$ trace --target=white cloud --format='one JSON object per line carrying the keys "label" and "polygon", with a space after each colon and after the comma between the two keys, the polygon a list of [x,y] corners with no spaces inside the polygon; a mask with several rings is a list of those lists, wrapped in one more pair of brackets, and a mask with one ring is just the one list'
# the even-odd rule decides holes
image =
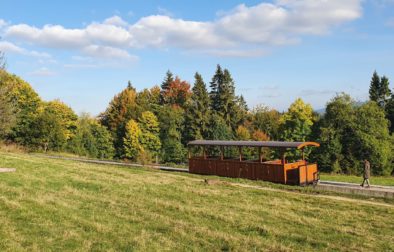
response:
{"label": "white cloud", "polygon": [[52,56],[49,54],[44,52],[30,51],[24,48],[22,48],[10,42],[6,41],[0,41],[0,51],[8,53],[14,53],[23,55],[28,56],[30,56],[43,59],[50,60],[52,59]]}
{"label": "white cloud", "polygon": [[150,16],[142,18],[136,23],[130,27],[130,32],[133,36],[133,46],[138,47],[145,47],[149,46],[156,47],[177,47],[191,49],[212,48],[216,47],[220,44],[225,47],[231,45],[215,34],[214,27],[211,23],[201,22],[187,21],[180,19],[174,19],[167,16],[159,15],[154,16]]}
{"label": "white cloud", "polygon": [[92,57],[102,58],[117,59],[132,60],[136,60],[137,58],[136,57],[131,55],[125,50],[120,49],[112,47],[95,45],[91,45],[86,47],[81,50],[87,55],[88,55]]}
{"label": "white cloud", "polygon": [[52,71],[45,67],[43,67],[41,68],[36,70],[29,73],[30,75],[39,76],[52,76],[56,74],[56,73]]}
{"label": "white cloud", "polygon": [[7,26],[8,24],[5,20],[1,19],[0,20],[0,28]]}
{"label": "white cloud", "polygon": [[262,3],[252,6],[242,4],[231,10],[224,12],[215,20],[203,22],[172,18],[170,14],[161,9],[157,9],[161,15],[154,15],[143,17],[133,24],[129,24],[118,16],[113,16],[100,23],[92,23],[78,29],[66,28],[60,25],[46,25],[40,28],[25,24],[11,25],[6,30],[5,36],[25,42],[47,47],[78,50],[91,55],[109,55],[121,58],[133,57],[126,51],[135,48],[144,48],[148,47],[161,48],[177,48],[191,51],[214,54],[220,56],[243,57],[250,57],[259,55],[247,48],[257,48],[261,55],[268,48],[280,45],[299,43],[304,35],[323,35],[329,33],[334,27],[356,19],[362,15],[361,0],[277,0],[272,3]]}
{"label": "white cloud", "polygon": [[88,44],[88,40],[86,38],[86,34],[85,30],[81,29],[67,29],[62,26],[58,25],[45,25],[42,29],[38,28],[24,24],[9,26],[6,32],[6,36],[12,37],[18,39],[25,40],[31,43],[45,46],[55,48],[77,48]]}
{"label": "white cloud", "polygon": [[109,18],[105,19],[103,23],[108,25],[121,26],[126,26],[129,24],[120,17],[116,15],[114,16],[113,16]]}
{"label": "white cloud", "polygon": [[23,48],[19,47],[12,43],[5,41],[0,41],[0,51],[10,53],[24,54],[25,52],[25,50]]}
{"label": "white cloud", "polygon": [[92,43],[101,43],[107,45],[111,45],[122,46],[126,47],[131,41],[131,34],[126,30],[122,27],[113,25],[105,24],[94,23],[87,26],[85,30],[85,38],[87,42],[86,44],[90,45]]}

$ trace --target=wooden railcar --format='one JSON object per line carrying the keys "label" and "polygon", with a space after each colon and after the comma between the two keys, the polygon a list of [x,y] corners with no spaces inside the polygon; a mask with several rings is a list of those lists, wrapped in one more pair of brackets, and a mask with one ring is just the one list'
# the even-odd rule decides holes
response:
{"label": "wooden railcar", "polygon": [[[307,162],[304,157],[304,147],[311,146],[319,147],[319,144],[315,142],[290,142],[268,141],[223,141],[201,140],[188,142],[189,152],[189,173],[208,175],[214,175],[226,177],[251,179],[252,180],[261,180],[284,184],[297,185],[303,185],[312,184],[318,181],[318,169],[317,164],[312,164]],[[262,148],[274,148],[279,150],[281,159],[273,160],[266,160],[262,152]],[[252,148],[256,148],[258,156],[257,160],[245,160],[243,154],[243,147]],[[300,160],[293,162],[286,161],[286,151],[289,149],[295,149],[300,150]],[[238,148],[239,157],[235,159],[230,157],[225,157],[225,152],[226,148],[234,148]],[[208,149],[213,147],[218,148],[220,155],[216,156],[209,156]],[[203,150],[200,156],[194,156],[192,149],[199,148]]]}

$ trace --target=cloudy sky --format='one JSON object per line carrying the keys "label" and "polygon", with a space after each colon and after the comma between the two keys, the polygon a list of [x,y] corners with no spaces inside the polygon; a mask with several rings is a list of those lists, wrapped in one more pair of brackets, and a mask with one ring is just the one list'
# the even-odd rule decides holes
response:
{"label": "cloudy sky", "polygon": [[215,1],[177,1],[173,0],[161,1],[114,0],[110,1],[42,1],[0,0],[0,50],[6,53],[8,70],[29,81],[45,100],[60,98],[78,112],[89,112],[95,115],[104,110],[111,98],[126,86],[129,79],[138,90],[160,84],[167,70],[192,83],[194,73],[199,70],[208,84],[218,63],[229,69],[235,80],[238,94],[244,95],[250,107],[261,103],[284,111],[297,97],[301,97],[318,109],[324,107],[325,103],[338,92],[347,92],[360,101],[367,98],[370,77],[375,69],[382,75],[386,75],[391,79],[394,87],[394,0],[288,0],[254,1],[219,0]]}

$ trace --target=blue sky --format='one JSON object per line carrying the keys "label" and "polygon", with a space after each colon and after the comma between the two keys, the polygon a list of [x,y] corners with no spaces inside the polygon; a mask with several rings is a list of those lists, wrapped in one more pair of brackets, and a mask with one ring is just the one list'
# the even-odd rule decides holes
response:
{"label": "blue sky", "polygon": [[208,85],[218,63],[230,70],[236,83],[237,94],[243,94],[251,108],[259,104],[264,104],[284,111],[297,97],[301,97],[316,109],[320,109],[338,92],[347,92],[358,100],[365,100],[368,96],[369,81],[374,69],[394,80],[394,0],[336,0],[218,1],[140,1],[124,0],[102,1],[38,1],[0,0],[0,50],[5,52],[9,70],[31,83],[43,99],[48,100],[59,98],[71,106],[77,113],[89,112],[95,115],[105,110],[112,97],[126,86],[129,79],[138,90],[160,84],[167,70],[192,83],[194,72],[199,71]]}

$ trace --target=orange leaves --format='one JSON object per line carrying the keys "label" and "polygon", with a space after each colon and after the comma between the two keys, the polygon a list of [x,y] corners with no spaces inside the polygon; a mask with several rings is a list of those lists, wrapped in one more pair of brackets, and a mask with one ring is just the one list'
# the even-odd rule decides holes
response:
{"label": "orange leaves", "polygon": [[168,87],[163,92],[163,96],[166,103],[174,105],[178,105],[182,107],[183,107],[186,102],[191,96],[192,94],[190,90],[190,84],[185,81],[181,81],[178,76],[176,79],[170,83]]}
{"label": "orange leaves", "polygon": [[258,130],[255,130],[252,135],[252,139],[256,141],[267,141],[269,140],[269,136],[262,131]]}

